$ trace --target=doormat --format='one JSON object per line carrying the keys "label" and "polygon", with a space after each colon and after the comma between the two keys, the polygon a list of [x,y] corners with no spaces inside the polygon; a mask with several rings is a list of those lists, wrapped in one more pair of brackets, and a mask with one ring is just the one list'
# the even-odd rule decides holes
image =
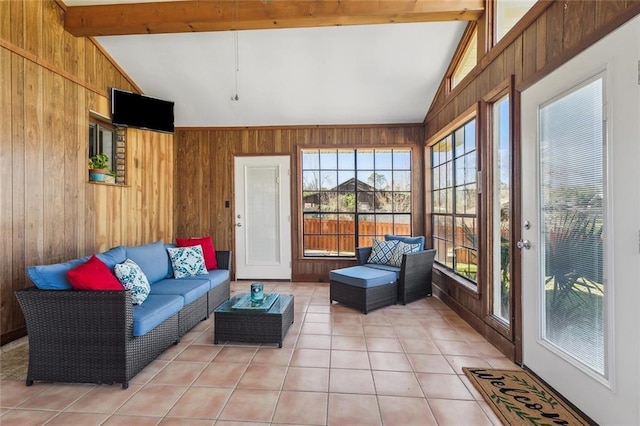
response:
{"label": "doormat", "polygon": [[4,350],[0,352],[0,381],[25,381],[27,374],[29,354],[29,346],[27,342],[23,344],[17,345],[13,348]]}
{"label": "doormat", "polygon": [[463,367],[463,371],[503,423],[507,425],[589,425],[590,423],[572,409],[544,385],[526,371],[518,370],[507,370],[476,368]]}

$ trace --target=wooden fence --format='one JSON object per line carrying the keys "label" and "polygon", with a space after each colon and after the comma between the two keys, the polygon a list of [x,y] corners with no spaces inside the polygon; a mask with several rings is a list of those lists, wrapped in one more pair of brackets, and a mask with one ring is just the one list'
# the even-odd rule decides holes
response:
{"label": "wooden fence", "polygon": [[[355,253],[354,239],[355,231],[355,222],[347,220],[308,218],[304,218],[304,242],[305,252],[313,251],[326,252]],[[381,238],[386,234],[411,235],[411,224],[406,224],[360,221],[358,232],[359,237],[358,246],[370,246],[374,238]]]}

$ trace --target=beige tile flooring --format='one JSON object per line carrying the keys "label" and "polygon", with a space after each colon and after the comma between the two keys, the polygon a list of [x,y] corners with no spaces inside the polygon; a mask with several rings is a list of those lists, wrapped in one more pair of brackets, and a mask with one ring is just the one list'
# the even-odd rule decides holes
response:
{"label": "beige tile flooring", "polygon": [[[266,292],[292,293],[295,297],[295,319],[280,350],[277,346],[232,343],[213,345],[213,317],[202,322],[137,375],[125,391],[118,385],[57,384],[39,383],[27,388],[22,381],[0,383],[0,424],[5,425],[199,425],[270,424],[323,425],[500,425],[499,421],[462,373],[462,366],[518,368],[438,299],[431,297],[406,305],[391,306],[365,315],[336,303],[330,305],[328,283],[266,282]],[[247,291],[250,282],[233,282],[232,292]]]}

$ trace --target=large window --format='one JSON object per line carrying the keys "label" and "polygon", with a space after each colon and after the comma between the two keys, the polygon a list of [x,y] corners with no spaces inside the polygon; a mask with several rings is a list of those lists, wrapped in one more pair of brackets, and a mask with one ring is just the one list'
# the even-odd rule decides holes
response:
{"label": "large window", "polygon": [[303,256],[322,256],[353,257],[357,246],[369,246],[374,238],[381,238],[386,234],[411,235],[411,188],[412,176],[411,148],[366,148],[350,149],[341,148],[337,149],[301,149],[303,230]]}
{"label": "large window", "polygon": [[473,118],[439,141],[431,147],[432,165],[432,191],[433,247],[437,249],[436,261],[460,275],[476,283],[478,274],[478,201],[476,139],[476,119]]}

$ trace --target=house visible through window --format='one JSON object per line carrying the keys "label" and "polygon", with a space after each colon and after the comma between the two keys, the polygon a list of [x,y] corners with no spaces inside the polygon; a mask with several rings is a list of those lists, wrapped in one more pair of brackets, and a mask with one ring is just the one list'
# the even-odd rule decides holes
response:
{"label": "house visible through window", "polygon": [[374,238],[383,238],[385,234],[411,235],[411,148],[369,148],[341,149],[303,149],[301,153],[302,174],[303,256],[322,256],[353,257],[357,246],[370,246]]}
{"label": "house visible through window", "polygon": [[437,249],[436,261],[460,275],[476,283],[478,274],[478,208],[476,137],[476,119],[474,118],[431,146],[432,166],[432,209],[433,231],[433,247]]}

